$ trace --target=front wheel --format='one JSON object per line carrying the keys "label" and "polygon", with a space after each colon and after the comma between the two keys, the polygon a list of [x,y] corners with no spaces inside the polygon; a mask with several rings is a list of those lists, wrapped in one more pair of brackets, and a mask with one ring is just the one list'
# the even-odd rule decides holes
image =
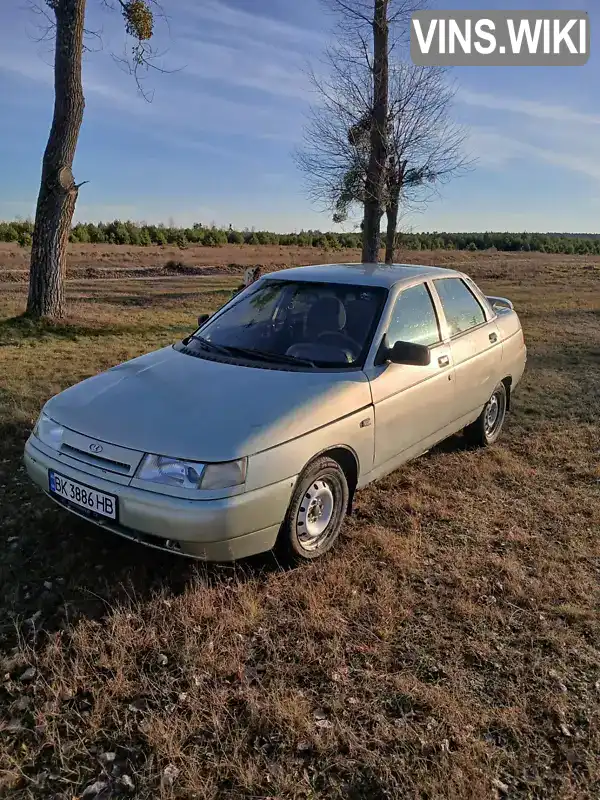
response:
{"label": "front wheel", "polygon": [[345,474],[337,462],[327,457],[320,457],[311,462],[298,479],[285,519],[280,530],[275,552],[285,561],[295,563],[313,560],[323,555],[331,549],[339,535],[349,501],[349,491]]}
{"label": "front wheel", "polygon": [[507,390],[504,383],[499,383],[480,415],[472,424],[466,427],[464,433],[467,440],[472,446],[483,447],[494,444],[500,436],[505,420],[507,409]]}

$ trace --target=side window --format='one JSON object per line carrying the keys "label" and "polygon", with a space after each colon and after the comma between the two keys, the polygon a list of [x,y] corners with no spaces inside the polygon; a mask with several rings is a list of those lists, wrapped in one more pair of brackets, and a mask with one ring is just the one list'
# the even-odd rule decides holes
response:
{"label": "side window", "polygon": [[435,281],[435,286],[440,298],[448,324],[451,337],[456,336],[486,321],[484,312],[480,304],[462,280],[458,278],[444,278]]}
{"label": "side window", "polygon": [[437,317],[428,289],[423,283],[402,291],[396,301],[387,334],[388,344],[391,348],[397,341],[401,341],[428,346],[432,345],[440,341],[440,335]]}

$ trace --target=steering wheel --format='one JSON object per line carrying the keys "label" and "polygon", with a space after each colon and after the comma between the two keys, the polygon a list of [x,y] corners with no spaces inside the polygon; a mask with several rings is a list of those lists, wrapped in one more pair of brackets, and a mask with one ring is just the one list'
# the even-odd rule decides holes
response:
{"label": "steering wheel", "polygon": [[[362,347],[359,343],[347,334],[340,331],[325,331],[317,336],[317,342],[322,341],[327,344],[328,343],[343,348],[351,347],[354,351],[354,355],[356,359],[361,351]],[[324,340],[329,339],[329,342]]]}

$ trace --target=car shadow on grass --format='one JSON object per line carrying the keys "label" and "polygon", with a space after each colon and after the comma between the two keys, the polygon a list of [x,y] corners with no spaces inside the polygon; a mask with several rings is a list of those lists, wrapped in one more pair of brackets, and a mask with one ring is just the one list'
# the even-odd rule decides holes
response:
{"label": "car shadow on grass", "polygon": [[458,453],[473,450],[473,446],[470,444],[462,433],[457,433],[442,441],[437,444],[424,454],[420,458],[435,458],[437,455],[451,453]]}
{"label": "car shadow on grass", "polygon": [[0,423],[0,517],[3,521],[0,534],[0,651],[14,645],[19,635],[27,634],[34,630],[48,632],[59,630],[83,617],[99,619],[117,605],[143,600],[163,590],[172,595],[182,594],[191,583],[210,585],[225,581],[253,580],[280,567],[270,553],[233,564],[207,564],[139,545],[102,529],[70,513],[56,504],[30,481],[22,461],[23,447],[31,429],[23,422]]}

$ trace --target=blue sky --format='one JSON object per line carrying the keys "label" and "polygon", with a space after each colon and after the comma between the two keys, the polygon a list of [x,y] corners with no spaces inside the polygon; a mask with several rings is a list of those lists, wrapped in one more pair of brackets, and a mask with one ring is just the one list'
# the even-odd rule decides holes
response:
{"label": "blue sky", "polygon": [[[328,215],[310,206],[290,153],[301,140],[303,124],[311,96],[306,77],[306,62],[316,62],[328,38],[331,21],[317,0],[163,0],[170,26],[157,24],[157,44],[168,51],[164,63],[180,72],[150,75],[147,85],[155,92],[151,105],[137,96],[134,81],[117,67],[109,53],[123,51],[125,40],[121,16],[104,8],[100,0],[88,0],[87,28],[101,31],[105,50],[86,54],[84,69],[86,111],[74,169],[77,181],[90,181],[81,189],[76,216],[86,220],[122,218],[187,225],[196,222],[286,230],[308,228],[335,229]],[[452,71],[460,86],[452,114],[469,128],[468,152],[477,159],[476,170],[448,185],[424,213],[409,217],[404,224],[411,230],[505,230],[600,231],[600,74],[595,35],[600,16],[597,0],[531,0],[526,5],[533,9],[574,8],[590,11],[593,53],[586,67],[562,68],[462,68]],[[36,19],[20,0],[3,0],[0,16],[0,218],[27,217],[34,212],[41,161],[52,113],[52,43],[37,41]],[[431,0],[432,8],[520,8],[523,1]]]}

